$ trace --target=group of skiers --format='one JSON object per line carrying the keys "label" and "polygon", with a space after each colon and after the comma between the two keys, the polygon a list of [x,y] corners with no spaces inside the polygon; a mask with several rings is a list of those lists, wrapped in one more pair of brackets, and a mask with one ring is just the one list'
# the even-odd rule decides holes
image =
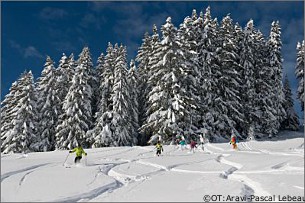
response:
{"label": "group of skiers", "polygon": [[[176,144],[179,148],[179,144],[181,150],[187,149],[187,144],[185,139],[183,135],[179,136],[176,137],[178,137],[176,140]],[[232,132],[229,144],[230,143],[235,151],[236,149],[237,151],[237,137],[233,130],[232,131]],[[206,137],[207,130],[205,130],[201,136],[200,134],[200,145],[203,152],[204,150],[204,144],[208,142],[208,140]],[[156,145],[155,149],[157,149],[156,155],[158,156],[161,154],[161,150],[163,153],[163,148],[162,146],[160,136],[159,139]],[[195,148],[198,148],[197,143],[195,140],[191,139],[190,144],[190,152],[195,153]]]}
{"label": "group of skiers", "polygon": [[[78,146],[72,150],[69,151],[69,153],[73,153],[76,152],[76,156],[74,162],[75,164],[80,163],[83,153],[86,157],[87,155],[87,154],[83,149],[79,143]],[[180,144],[180,149],[182,150],[187,149],[187,144],[183,134],[176,139],[176,145],[179,146]],[[163,147],[161,143],[161,136],[159,136],[159,138],[155,146],[157,156],[160,156],[163,151]],[[237,150],[237,137],[233,130],[232,131],[231,138],[229,143],[233,146],[233,149]],[[201,136],[200,134],[200,145],[202,150],[204,151],[204,144],[208,142],[208,139],[206,139],[206,129]],[[195,148],[197,148],[198,147],[196,142],[192,139],[191,138],[190,145],[190,152],[195,153]]]}
{"label": "group of skiers", "polygon": [[[183,150],[187,148],[187,144],[185,139],[183,135],[181,136],[179,136],[176,141],[177,146],[181,145],[180,146],[180,149]],[[197,142],[195,140],[191,139],[190,144],[190,152],[195,152],[195,148],[199,147],[197,146]],[[200,135],[200,145],[202,150],[204,150],[204,145],[207,141],[208,140],[203,137],[205,136]]]}

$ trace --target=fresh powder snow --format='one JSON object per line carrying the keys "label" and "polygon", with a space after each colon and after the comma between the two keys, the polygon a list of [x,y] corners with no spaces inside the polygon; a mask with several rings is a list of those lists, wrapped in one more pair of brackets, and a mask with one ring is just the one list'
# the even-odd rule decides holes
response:
{"label": "fresh powder snow", "polygon": [[[83,157],[80,165],[73,165],[75,154],[69,154],[67,150],[58,150],[50,152],[42,152],[23,154],[1,154],[1,201],[26,202],[46,201],[69,202],[101,202],[120,201],[129,202],[141,201],[202,202],[205,195],[223,195],[221,201],[231,198],[244,197],[248,198],[261,197],[274,197],[275,202],[288,197],[304,197],[304,145],[303,132],[284,131],[274,140],[238,142],[238,150],[233,150],[229,143],[205,143],[203,152],[201,147],[195,148],[195,153],[190,153],[189,149],[182,150],[176,145],[164,145],[164,151],[160,157],[155,156],[156,151],[153,146],[141,147],[137,146],[131,147],[117,147],[85,149],[88,155]],[[63,162],[68,155],[67,162]]]}

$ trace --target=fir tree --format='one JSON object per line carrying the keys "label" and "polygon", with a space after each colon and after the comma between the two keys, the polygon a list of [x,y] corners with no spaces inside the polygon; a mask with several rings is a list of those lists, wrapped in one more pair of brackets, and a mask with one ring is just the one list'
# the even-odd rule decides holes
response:
{"label": "fir tree", "polygon": [[113,102],[113,117],[111,122],[114,130],[113,135],[115,142],[115,146],[130,146],[134,144],[130,129],[132,129],[132,122],[129,107],[130,109],[129,103],[131,103],[129,92],[129,87],[127,81],[127,68],[126,53],[126,49],[121,45],[120,47],[114,46],[118,50],[118,54],[115,62],[114,73],[114,81],[113,90],[111,94],[111,99]]}
{"label": "fir tree", "polygon": [[304,111],[304,104],[305,100],[304,91],[304,60],[305,52],[304,43],[304,39],[302,43],[298,42],[297,47],[297,63],[295,72],[296,76],[299,81],[299,83],[297,91],[297,98],[300,100],[301,104],[302,111]]}
{"label": "fir tree", "polygon": [[61,123],[63,122],[63,118],[65,113],[63,109],[63,103],[71,85],[73,74],[74,76],[75,63],[73,54],[72,53],[69,59],[63,52],[63,54],[59,62],[58,68],[56,70],[56,78],[55,89],[57,89],[57,95],[60,100],[60,107],[58,113],[59,117],[58,118],[58,122],[56,127]]}
{"label": "fir tree", "polygon": [[178,120],[178,126],[181,131],[185,131],[189,134],[194,135],[198,130],[198,122],[200,118],[200,100],[198,88],[199,84],[199,74],[200,76],[199,67],[197,47],[197,29],[194,25],[194,18],[196,21],[196,13],[197,12],[193,11],[193,18],[186,17],[183,22],[180,26],[177,35],[177,41],[178,47],[176,55],[178,63],[175,73],[178,80],[178,88],[175,90],[177,93],[175,97],[174,102],[176,105],[176,110],[180,117]]}
{"label": "fir tree", "polygon": [[40,149],[42,151],[47,151],[55,149],[55,129],[57,125],[58,121],[58,113],[60,112],[61,108],[60,98],[59,98],[57,93],[59,89],[56,89],[56,71],[54,65],[54,63],[50,57],[47,57],[45,65],[40,78],[38,79],[37,86],[38,101],[37,102],[38,111],[40,112],[39,117],[39,134],[41,138]]}
{"label": "fir tree", "polygon": [[[96,116],[95,114],[96,119],[93,130],[88,131],[87,136],[93,138],[93,142],[92,147],[100,147],[115,146],[115,141],[113,135],[113,131],[114,129],[111,122],[113,117],[112,110],[113,110],[113,106],[111,98],[111,93],[113,89],[114,68],[116,55],[117,50],[114,49],[112,44],[108,43],[107,53],[105,57],[99,59],[99,66],[97,69],[100,75],[100,80],[98,90],[100,95]],[[103,68],[101,70],[101,64]]]}
{"label": "fir tree", "polygon": [[155,64],[151,68],[154,74],[149,78],[153,85],[152,90],[149,94],[149,115],[146,126],[152,129],[152,134],[150,142],[153,142],[157,137],[161,136],[163,140],[168,141],[172,140],[172,137],[176,135],[180,128],[178,124],[181,121],[178,119],[184,115],[179,115],[179,108],[180,104],[179,97],[179,82],[178,72],[180,71],[178,68],[178,62],[177,53],[178,45],[176,40],[176,36],[177,30],[172,23],[170,17],[168,17],[165,24],[161,28],[163,36],[160,45],[161,49],[156,54],[160,60]]}
{"label": "fir tree", "polygon": [[15,95],[14,95],[16,100],[14,108],[14,114],[11,121],[12,125],[11,124],[12,129],[4,135],[6,137],[2,143],[1,150],[5,153],[13,152],[22,153],[20,152],[26,153],[32,151],[39,151],[37,144],[40,142],[39,137],[36,136],[37,130],[37,108],[36,104],[37,98],[35,90],[34,81],[33,76],[31,71],[22,74],[16,85],[16,89],[18,89]]}
{"label": "fir tree", "polygon": [[19,80],[18,80],[11,84],[13,85],[9,88],[9,92],[5,97],[5,98],[1,103],[1,149],[2,153],[5,150],[6,144],[2,144],[7,140],[6,142],[10,141],[11,138],[12,140],[12,133],[13,133],[12,129],[14,128],[14,124],[12,121],[16,119],[18,109],[14,107],[16,107],[18,103],[17,95],[19,94],[18,92],[20,87]]}
{"label": "fir tree", "polygon": [[219,35],[221,46],[219,53],[217,53],[219,62],[221,65],[220,74],[218,80],[218,90],[217,99],[214,100],[217,106],[219,114],[220,120],[223,121],[224,126],[222,130],[228,135],[231,133],[231,129],[236,127],[237,123],[243,122],[244,118],[241,110],[242,108],[240,95],[241,83],[241,74],[242,68],[239,63],[240,59],[238,53],[238,39],[236,38],[237,34],[233,24],[232,20],[229,15],[222,19],[221,25],[219,29]]}
{"label": "fir tree", "polygon": [[71,85],[71,83],[74,73],[72,68],[74,67],[73,54],[70,59],[63,53],[63,54],[59,62],[59,64],[57,70],[57,86],[62,88],[59,89],[58,96],[60,97],[61,101],[63,101],[67,94]]}
{"label": "fir tree", "polygon": [[56,139],[57,144],[57,148],[64,149],[70,149],[78,145],[78,143],[86,147],[90,146],[90,143],[94,141],[85,135],[92,124],[92,109],[91,105],[92,89],[90,85],[90,78],[92,81],[92,75],[90,75],[92,66],[90,54],[88,48],[85,47],[80,55],[79,54],[78,66],[76,67],[75,74],[72,80],[72,84],[65,98],[63,106],[64,113],[63,120],[57,128]]}
{"label": "fir tree", "polygon": [[[135,60],[138,62],[138,73],[139,77],[138,81],[139,97],[138,96],[139,125],[142,126],[147,118],[146,111],[147,113],[147,103],[148,93],[151,89],[151,85],[148,82],[150,72],[149,67],[150,69],[150,65],[149,63],[153,53],[152,39],[147,32],[146,32],[144,36],[143,42],[141,46],[138,50],[138,53]],[[140,137],[139,138],[139,144],[144,145],[145,145],[148,140],[147,135],[146,137],[145,133],[141,133]]]}
{"label": "fir tree", "polygon": [[255,35],[255,31],[254,27],[253,20],[249,20],[244,30],[244,35],[241,50],[241,55],[240,64],[243,68],[242,72],[243,84],[241,91],[244,93],[242,98],[243,112],[245,120],[241,123],[243,131],[242,134],[244,136],[251,136],[253,130],[255,126],[255,109],[254,98],[256,97],[255,92],[255,74],[254,76],[255,68],[255,58],[254,51]]}
{"label": "fir tree", "polygon": [[273,107],[272,94],[273,96],[272,87],[274,82],[272,79],[273,71],[271,71],[269,66],[268,51],[268,46],[266,46],[266,42],[261,32],[257,31],[254,37],[255,42],[253,51],[255,56],[255,62],[254,77],[255,79],[254,84],[256,96],[255,96],[254,100],[255,130],[257,132],[263,134],[271,135],[278,131],[277,127],[273,125],[276,120],[276,112]]}
{"label": "fir tree", "polygon": [[[225,121],[220,117],[220,113],[215,100],[217,98],[217,94],[219,94],[218,85],[218,80],[220,73],[220,68],[216,52],[219,50],[219,41],[217,31],[217,19],[212,19],[210,11],[210,7],[208,7],[204,15],[203,20],[203,28],[202,32],[201,41],[199,45],[199,60],[201,76],[200,81],[200,86],[202,87],[200,90],[200,94],[202,106],[201,111],[202,119],[202,123],[203,127],[207,128],[213,135],[219,135],[223,129]],[[210,139],[212,140],[215,138],[211,137]]]}
{"label": "fir tree", "polygon": [[130,64],[130,68],[128,74],[128,80],[130,96],[130,103],[128,103],[130,107],[129,106],[130,113],[129,113],[132,123],[131,134],[133,138],[133,144],[137,144],[139,139],[138,133],[139,127],[139,113],[138,109],[139,105],[138,101],[139,95],[138,85],[139,83],[138,74],[134,60],[131,60]]}
{"label": "fir tree", "polygon": [[[160,55],[161,47],[160,40],[158,32],[156,25],[153,25],[153,34],[151,38],[151,52],[149,57],[148,66],[149,67],[147,75],[148,80],[147,81],[147,87],[145,92],[147,92],[147,96],[145,94],[146,104],[144,107],[145,112],[144,117],[146,117],[145,121],[142,124],[140,128],[140,133],[142,134],[140,143],[141,141],[142,145],[144,145],[148,143],[149,140],[153,133],[153,125],[148,125],[149,122],[148,117],[152,114],[152,109],[148,106],[150,105],[149,100],[149,94],[153,91],[151,90],[157,86],[157,79],[155,79],[154,74],[156,73],[155,68],[156,70],[157,65],[162,59]],[[139,66],[140,77],[142,77],[140,72],[141,68]],[[141,102],[141,96],[140,98],[140,104]],[[140,114],[142,114],[141,111]],[[140,122],[141,124],[141,119]]]}
{"label": "fir tree", "polygon": [[281,123],[282,129],[295,130],[295,131],[299,130],[299,122],[298,117],[295,111],[294,112],[292,94],[288,78],[287,74],[284,81],[284,88],[285,100],[284,107],[286,112],[287,118]]}
{"label": "fir tree", "polygon": [[[282,43],[280,38],[281,32],[280,26],[278,21],[276,22],[272,22],[269,40],[268,41],[269,50],[270,70],[271,70],[273,74],[271,78],[272,82],[272,88],[271,86],[273,94],[272,95],[273,107],[276,111],[274,115],[275,115],[276,119],[272,125],[273,125],[275,130],[273,134],[277,133],[280,127],[280,123],[286,118],[285,109],[283,108],[283,104],[285,100],[285,96],[283,92],[282,75],[282,61],[283,61],[281,53],[281,49]],[[268,135],[271,136],[273,135]]]}

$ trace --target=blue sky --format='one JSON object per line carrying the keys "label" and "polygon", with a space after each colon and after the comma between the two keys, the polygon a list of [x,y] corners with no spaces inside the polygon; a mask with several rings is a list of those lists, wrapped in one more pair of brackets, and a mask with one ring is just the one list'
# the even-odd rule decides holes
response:
{"label": "blue sky", "polygon": [[[125,44],[128,49],[128,60],[134,58],[143,36],[146,31],[151,32],[152,25],[156,24],[159,29],[169,15],[177,27],[187,15],[191,15],[192,9],[196,9],[198,13],[210,4],[212,16],[220,21],[223,17],[229,13],[235,22],[244,27],[249,19],[253,19],[257,29],[261,30],[266,39],[269,35],[271,21],[279,20],[282,30],[282,39],[283,45],[282,52],[284,60],[284,73],[288,75],[294,96],[297,88],[297,82],[294,75],[296,51],[296,44],[304,38],[304,1],[292,2],[274,1],[270,2],[240,1],[233,2],[225,1],[185,2],[181,1],[177,2],[172,1],[164,2],[91,2],[6,2],[1,1],[1,47],[2,51],[1,62],[1,95],[2,99],[7,93],[11,85],[20,75],[25,70],[31,70],[36,78],[40,76],[47,54],[57,63],[64,52],[69,56],[72,52],[77,57],[84,46],[89,46],[95,63],[101,52],[105,52],[108,42]],[[300,104],[296,100],[295,107],[301,117]]]}

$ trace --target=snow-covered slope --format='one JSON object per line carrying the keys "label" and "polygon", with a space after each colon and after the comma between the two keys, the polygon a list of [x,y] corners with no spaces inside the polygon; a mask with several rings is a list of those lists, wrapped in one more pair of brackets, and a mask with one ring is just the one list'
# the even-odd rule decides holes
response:
{"label": "snow-covered slope", "polygon": [[205,151],[199,149],[194,153],[190,153],[188,149],[182,151],[174,146],[165,146],[162,156],[156,158],[153,146],[145,147],[127,147],[91,149],[85,150],[88,154],[80,166],[73,166],[74,154],[69,156],[65,165],[63,163],[69,151],[59,151],[39,153],[31,153],[24,156],[20,154],[1,155],[1,201],[20,201],[24,202],[45,201],[83,201],[87,202],[94,201],[195,201],[202,202],[205,195],[222,195],[225,199],[228,195],[243,196],[247,197],[276,195],[275,199],[279,196],[304,196],[304,138],[296,136],[291,139],[284,139],[277,141],[259,141],[239,142],[239,151],[233,151],[228,143],[215,144],[209,143],[205,145]]}

